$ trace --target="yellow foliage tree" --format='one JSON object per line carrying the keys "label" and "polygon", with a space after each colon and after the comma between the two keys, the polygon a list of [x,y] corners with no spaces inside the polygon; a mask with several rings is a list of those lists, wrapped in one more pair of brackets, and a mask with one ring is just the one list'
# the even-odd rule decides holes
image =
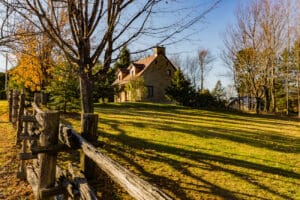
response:
{"label": "yellow foliage tree", "polygon": [[10,83],[11,85],[29,89],[32,91],[40,91],[44,89],[48,85],[48,81],[50,77],[53,64],[53,62],[51,59],[51,54],[53,47],[49,39],[45,36],[41,34],[35,34],[23,35],[21,34],[18,39],[20,41],[21,47],[16,51],[15,55],[18,61],[16,67],[10,71]]}

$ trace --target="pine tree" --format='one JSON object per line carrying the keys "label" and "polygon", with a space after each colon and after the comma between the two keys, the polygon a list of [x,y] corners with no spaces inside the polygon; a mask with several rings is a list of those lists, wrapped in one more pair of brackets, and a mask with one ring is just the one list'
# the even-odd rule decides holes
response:
{"label": "pine tree", "polygon": [[166,96],[169,100],[178,102],[181,105],[187,106],[191,105],[191,103],[195,94],[195,91],[192,86],[190,81],[187,79],[185,77],[181,70],[177,70],[174,74],[174,75],[171,81],[171,85],[167,88],[166,89]]}
{"label": "pine tree", "polygon": [[[113,102],[114,98],[115,88],[116,87],[111,84],[115,81],[116,78],[115,71],[116,73],[115,69],[110,67],[106,73],[106,75],[104,76],[99,76],[99,78],[95,80],[94,84],[94,88],[93,95],[94,102],[99,102],[99,99],[101,99],[103,103],[104,102],[106,98],[109,102]],[[99,65],[99,69],[103,68],[103,67],[100,63]]]}
{"label": "pine tree", "polygon": [[130,52],[126,45],[122,48],[122,49],[120,53],[118,61],[114,64],[114,69],[117,70],[120,68],[127,68],[130,64],[131,61]]}
{"label": "pine tree", "polygon": [[65,113],[67,110],[78,109],[80,108],[80,101],[79,82],[77,77],[70,64],[66,63],[61,63],[56,66],[54,71],[53,74],[53,79],[52,79],[50,84],[46,89],[47,92],[51,94],[50,99],[55,108],[56,109],[63,110]]}

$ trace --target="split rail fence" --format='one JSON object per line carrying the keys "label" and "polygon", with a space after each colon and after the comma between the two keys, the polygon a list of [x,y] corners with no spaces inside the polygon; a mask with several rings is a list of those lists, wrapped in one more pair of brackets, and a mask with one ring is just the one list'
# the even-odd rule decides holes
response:
{"label": "split rail fence", "polygon": [[[8,95],[9,107],[9,121],[17,128],[16,139],[16,143],[21,146],[19,170],[17,176],[20,178],[28,181],[32,187],[33,193],[36,199],[82,199],[93,200],[97,198],[93,189],[88,183],[89,179],[95,176],[95,170],[97,166],[108,175],[114,182],[118,184],[134,198],[140,200],[147,200],[172,199],[158,188],[143,180],[100,151],[91,144],[98,139],[97,127],[98,123],[98,116],[94,114],[84,114],[82,117],[82,125],[83,129],[81,135],[69,127],[60,123],[60,113],[57,111],[43,110],[40,106],[43,99],[41,94],[36,92],[33,103],[26,103],[24,93],[20,93],[16,90],[11,90]],[[58,152],[70,152],[81,148],[81,170],[76,168],[70,163],[67,170],[62,170],[57,164]]]}

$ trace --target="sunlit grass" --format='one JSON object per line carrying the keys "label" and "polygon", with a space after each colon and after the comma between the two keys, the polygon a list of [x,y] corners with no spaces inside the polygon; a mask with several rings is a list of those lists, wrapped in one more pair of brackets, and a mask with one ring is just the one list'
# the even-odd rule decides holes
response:
{"label": "sunlit grass", "polygon": [[6,153],[7,151],[6,147],[10,145],[10,141],[14,139],[14,134],[10,134],[15,132],[8,122],[8,112],[7,101],[0,101],[0,134],[2,134],[0,142],[0,166],[3,166],[8,159],[6,158],[10,156],[10,153]]}
{"label": "sunlit grass", "polygon": [[[300,121],[296,119],[283,118],[272,116],[260,116],[252,114],[233,114],[235,113],[190,109],[172,105],[150,104],[134,103],[136,104],[106,104],[96,105],[96,111],[99,115],[99,139],[102,143],[102,149],[125,166],[140,176],[161,188],[174,198],[179,199],[300,199],[300,154]],[[75,127],[79,128],[79,117],[75,120],[67,118]]]}
{"label": "sunlit grass", "polygon": [[[172,105],[150,104],[134,103],[136,104],[106,104],[96,105],[96,111],[99,115],[99,140],[102,144],[101,149],[123,165],[143,178],[163,189],[167,193],[175,199],[300,199],[300,121],[296,119],[284,118],[272,116],[260,116],[248,114],[238,114],[223,112],[190,109]],[[15,131],[8,122],[7,101],[0,101],[0,129],[2,134],[6,134],[0,144],[0,165],[5,166],[8,158],[12,156],[12,152],[7,152],[7,147],[14,144]],[[66,118],[78,131],[80,126],[78,114]],[[119,198],[130,198],[121,193]]]}
{"label": "sunlit grass", "polygon": [[0,199],[33,199],[32,190],[30,186],[23,181],[17,178],[16,174],[17,174],[19,164],[19,160],[18,155],[20,151],[15,145],[16,139],[16,131],[13,127],[11,123],[8,122],[8,102],[4,100],[0,100],[0,160]]}

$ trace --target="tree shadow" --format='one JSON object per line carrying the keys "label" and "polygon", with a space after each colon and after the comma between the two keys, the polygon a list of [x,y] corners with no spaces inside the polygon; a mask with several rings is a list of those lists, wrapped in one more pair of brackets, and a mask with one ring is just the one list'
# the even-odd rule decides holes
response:
{"label": "tree shadow", "polygon": [[[203,138],[219,138],[225,140],[280,152],[299,153],[300,137],[283,136],[271,131],[263,132],[258,134],[250,130],[244,129],[241,131],[226,129],[215,127],[208,127],[204,125],[196,125],[191,128],[187,128],[187,123],[191,123],[195,120],[202,120],[203,124],[211,122],[209,120],[205,120],[202,115],[190,109],[188,113],[180,107],[164,106],[157,108],[157,105],[147,104],[129,104],[125,105],[113,104],[106,104],[104,107],[96,106],[96,109],[102,109],[100,113],[115,114],[122,117],[127,120],[121,123],[119,119],[100,117],[99,123],[110,127],[116,134],[111,134],[102,129],[98,132],[102,143],[101,148],[110,153],[115,155],[124,163],[126,163],[136,170],[142,177],[155,184],[174,197],[180,199],[189,199],[188,191],[195,190],[199,193],[214,195],[223,199],[242,199],[252,198],[257,199],[268,199],[251,193],[241,192],[223,187],[191,171],[188,167],[204,168],[202,170],[211,171],[221,171],[236,177],[269,193],[282,199],[292,199],[292,198],[252,178],[256,172],[269,179],[271,174],[273,179],[283,177],[295,180],[300,180],[300,174],[295,172],[283,169],[241,159],[237,159],[230,156],[225,156],[215,155],[199,148],[196,150],[189,150],[179,147],[175,147],[164,144],[158,144],[152,141],[130,136],[123,127],[124,124],[140,128],[145,128],[150,127],[158,130],[172,132],[179,132]],[[233,123],[240,118],[246,122],[258,124],[257,130],[260,126],[274,128],[274,123],[266,121],[269,119],[274,119],[278,120],[278,117],[271,116],[264,117],[248,114],[241,113],[236,116],[232,116],[232,113],[222,112],[214,114],[207,110],[207,113],[201,112],[206,117],[215,117],[215,123],[227,121],[228,124]],[[135,156],[145,160],[149,160],[149,164],[152,162],[161,162],[170,166],[178,173],[180,173],[196,181],[185,183],[195,187],[182,187],[179,180],[175,180],[168,176],[153,174],[137,161],[136,162]],[[113,196],[117,200],[119,189],[113,188],[111,192],[103,192],[103,199]],[[167,154],[177,157],[186,158],[197,163],[195,166],[190,163],[181,162],[168,156],[161,156]],[[244,173],[227,168],[223,166],[231,166],[251,170]],[[177,120],[169,123],[162,120],[167,120],[173,117]],[[129,120],[133,117],[138,117],[140,116],[144,118],[141,120]],[[147,118],[148,115],[153,119],[153,115],[157,115],[157,119],[152,121]],[[285,119],[279,119],[281,126],[285,125]],[[191,115],[190,111],[193,113],[191,118],[179,117],[186,115]],[[140,154],[148,149],[149,153]],[[113,184],[109,181],[106,181],[106,185]],[[219,162],[222,166],[213,164]],[[80,115],[76,115],[77,119],[80,119]],[[151,114],[151,109],[156,110]],[[262,122],[258,121],[261,117]]]}
{"label": "tree shadow", "polygon": [[[253,132],[250,128],[248,132],[246,128],[242,130],[230,129],[231,128],[224,129],[216,127],[209,127],[205,124],[206,120],[202,121],[204,125],[194,125],[187,130],[186,123],[186,119],[176,121],[172,121],[171,124],[167,124],[163,121],[160,120],[154,121],[126,122],[126,124],[136,127],[143,128],[147,125],[147,127],[152,127],[159,130],[170,132],[177,132],[184,133],[195,136],[205,138],[217,138],[231,141],[252,146],[261,148],[265,148],[276,151],[280,152],[289,153],[300,153],[300,137],[284,136],[280,135],[271,131],[267,133],[260,132],[259,134],[255,132],[259,130],[258,128]],[[121,133],[125,133],[125,131],[118,128],[119,122],[118,120],[110,119],[101,119],[101,123],[109,125],[114,129]],[[160,116],[159,119],[165,119]],[[127,117],[130,116],[127,112]],[[208,124],[212,122],[207,121]]]}
{"label": "tree shadow", "polygon": [[[220,163],[223,165],[228,165],[262,172],[268,174],[272,174],[294,179],[300,179],[300,174],[290,171],[275,167],[268,166],[239,159],[215,155],[199,151],[193,151],[155,143],[127,135],[125,130],[122,129],[118,120],[105,119],[100,122],[107,125],[119,133],[118,135],[112,135],[103,131],[99,133],[102,137],[120,144],[118,147],[105,143],[104,148],[107,151],[116,155],[127,162],[140,172],[143,176],[148,177],[150,182],[155,182],[162,188],[169,191],[172,191],[173,195],[180,199],[188,199],[188,198],[183,189],[177,190],[173,188],[179,188],[177,182],[168,178],[154,175],[144,170],[144,167],[140,165],[131,158],[125,155],[126,149],[121,147],[126,146],[132,148],[134,152],[149,149],[156,153],[153,155],[146,155],[148,156],[136,155],[147,160],[163,162],[171,166],[179,172],[184,174],[205,184],[207,189],[209,189],[210,193],[225,199],[238,199],[237,194],[247,197],[259,199],[265,199],[262,197],[255,196],[251,194],[241,193],[230,191],[217,185],[194,174],[184,167],[186,163],[182,163],[170,158],[159,156],[162,154],[168,154],[188,158],[199,163],[203,163],[210,167],[233,175],[247,181],[250,184],[255,185],[261,189],[281,198],[286,199],[291,199],[291,197],[280,193],[269,187],[252,180],[249,176],[250,175],[237,172],[211,164],[215,162]],[[217,134],[218,129],[211,132],[201,133],[206,135],[200,137],[222,137],[224,139],[244,143],[250,143],[254,141],[247,139],[247,140],[234,137],[230,137]],[[156,124],[161,130],[168,131],[176,131],[190,134],[199,135],[199,133],[187,130],[179,129],[170,130],[170,127],[166,126],[164,127],[160,124]],[[145,124],[141,123],[132,123],[131,126],[145,127]],[[199,191],[203,193],[207,193],[207,190]],[[266,144],[261,144],[262,147],[266,147]],[[166,187],[166,184],[170,186],[172,187]],[[272,147],[273,150],[278,150],[280,149],[275,149]]]}

